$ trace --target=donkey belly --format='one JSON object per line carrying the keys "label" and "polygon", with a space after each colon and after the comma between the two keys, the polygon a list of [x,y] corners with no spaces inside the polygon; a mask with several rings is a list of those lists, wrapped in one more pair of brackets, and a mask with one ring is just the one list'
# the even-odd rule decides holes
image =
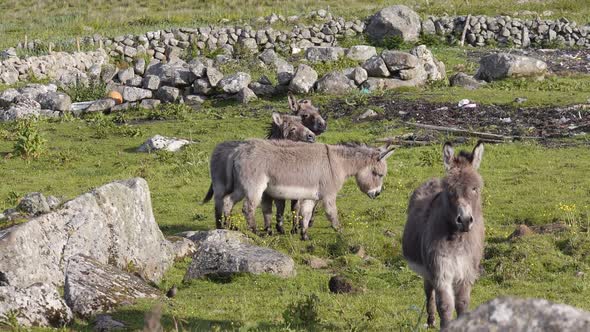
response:
{"label": "donkey belly", "polygon": [[266,190],[267,194],[274,198],[281,199],[288,199],[295,200],[302,199],[319,200],[319,195],[317,188],[308,188],[299,186],[295,186],[275,185],[269,184]]}

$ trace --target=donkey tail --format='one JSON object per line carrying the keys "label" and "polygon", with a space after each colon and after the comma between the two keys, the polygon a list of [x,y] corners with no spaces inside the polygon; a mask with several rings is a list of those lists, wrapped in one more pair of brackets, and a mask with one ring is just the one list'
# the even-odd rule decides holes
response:
{"label": "donkey tail", "polygon": [[211,183],[208,191],[205,197],[202,202],[202,204],[204,204],[210,201],[213,196],[214,192],[213,190],[212,183]]}

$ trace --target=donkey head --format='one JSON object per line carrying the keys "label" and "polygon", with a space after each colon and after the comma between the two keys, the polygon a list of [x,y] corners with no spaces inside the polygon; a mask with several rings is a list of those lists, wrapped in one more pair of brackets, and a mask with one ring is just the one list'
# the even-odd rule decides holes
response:
{"label": "donkey head", "polygon": [[304,99],[300,100],[296,100],[293,94],[289,91],[288,98],[289,106],[293,114],[297,116],[301,117],[303,124],[317,135],[321,134],[326,130],[327,126],[326,121],[322,117],[317,108],[312,104],[310,100]]}
{"label": "donkey head", "polygon": [[448,218],[451,228],[457,231],[467,232],[471,229],[476,217],[481,213],[481,191],[483,187],[483,181],[477,170],[480,165],[484,150],[483,142],[478,142],[472,152],[462,151],[455,157],[453,148],[450,143],[445,143],[443,150],[443,160],[445,169],[447,174],[443,181],[443,193],[448,203],[450,217]]}
{"label": "donkey head", "polygon": [[387,173],[387,164],[386,160],[392,155],[395,150],[394,148],[382,147],[377,149],[368,165],[359,171],[356,175],[356,181],[359,189],[373,199],[380,195],[382,188],[384,178]]}
{"label": "donkey head", "polygon": [[316,135],[309,129],[303,125],[301,120],[297,117],[289,116],[285,116],[278,113],[273,113],[272,117],[274,125],[276,125],[280,132],[283,139],[286,139],[294,141],[302,141],[311,143],[315,142]]}

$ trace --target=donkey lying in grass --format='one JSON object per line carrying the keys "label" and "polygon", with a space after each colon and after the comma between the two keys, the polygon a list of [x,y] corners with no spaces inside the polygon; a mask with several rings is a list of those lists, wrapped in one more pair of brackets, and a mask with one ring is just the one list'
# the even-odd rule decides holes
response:
{"label": "donkey lying in grass", "polygon": [[320,114],[318,109],[314,106],[310,100],[305,99],[297,100],[290,91],[288,94],[288,99],[289,107],[293,114],[300,117],[304,125],[312,131],[317,135],[319,135],[324,132],[327,128],[327,123],[325,119]]}
{"label": "donkey lying in grass", "polygon": [[[212,154],[211,158],[210,169],[212,181],[203,203],[207,202],[215,195],[216,199],[215,212],[216,228],[223,228],[223,224],[227,224],[229,213],[223,213],[224,209],[223,200],[225,196],[232,192],[233,179],[232,172],[233,158],[236,148],[245,142],[238,141],[228,141],[217,145]],[[296,141],[315,142],[315,134],[309,129],[303,125],[301,119],[297,116],[286,115],[273,112],[272,117],[273,121],[269,129],[268,138],[273,139],[284,139]],[[222,223],[222,215],[225,217]],[[266,200],[271,200],[267,196]]]}
{"label": "donkey lying in grass", "polygon": [[257,231],[254,216],[255,208],[262,202],[266,232],[270,231],[270,223],[272,208],[263,198],[263,193],[278,199],[304,200],[302,207],[305,211],[301,229],[301,239],[308,239],[307,230],[309,218],[311,214],[309,207],[313,207],[315,201],[319,200],[323,201],[327,216],[335,230],[340,228],[336,205],[336,196],[348,177],[355,176],[359,189],[371,198],[377,197],[381,192],[384,177],[387,171],[386,159],[393,153],[392,149],[383,148],[379,149],[357,144],[341,144],[337,145],[315,144],[287,141],[249,140],[238,146],[233,156],[233,191],[226,202],[228,209],[244,198],[243,212],[250,228],[253,232]]}
{"label": "donkey lying in grass", "polygon": [[427,303],[428,325],[433,327],[435,320],[435,308],[439,313],[441,329],[447,325],[452,318],[453,308],[460,315],[467,311],[469,306],[471,288],[478,276],[480,261],[483,255],[484,237],[484,222],[482,214],[481,192],[483,185],[483,180],[477,171],[481,162],[484,150],[483,144],[479,142],[471,153],[462,152],[456,157],[451,144],[445,143],[443,150],[443,160],[447,175],[442,179],[433,179],[420,186],[411,196],[408,209],[408,217],[403,236],[403,253],[410,267],[424,278],[424,287]]}

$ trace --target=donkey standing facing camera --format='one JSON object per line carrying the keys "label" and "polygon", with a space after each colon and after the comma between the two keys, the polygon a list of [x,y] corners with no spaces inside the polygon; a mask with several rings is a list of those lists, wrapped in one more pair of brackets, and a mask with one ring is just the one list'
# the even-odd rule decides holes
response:
{"label": "donkey standing facing camera", "polygon": [[484,182],[478,172],[484,150],[483,144],[479,141],[471,153],[462,151],[456,157],[450,143],[445,144],[443,150],[443,158],[446,175],[443,179],[432,179],[416,189],[409,200],[408,216],[403,235],[403,254],[411,269],[423,277],[428,317],[427,322],[430,327],[435,324],[435,309],[439,313],[441,330],[452,320],[453,308],[460,315],[466,312],[469,306],[471,289],[478,276],[480,262],[483,254],[484,238],[484,225],[481,194]]}

